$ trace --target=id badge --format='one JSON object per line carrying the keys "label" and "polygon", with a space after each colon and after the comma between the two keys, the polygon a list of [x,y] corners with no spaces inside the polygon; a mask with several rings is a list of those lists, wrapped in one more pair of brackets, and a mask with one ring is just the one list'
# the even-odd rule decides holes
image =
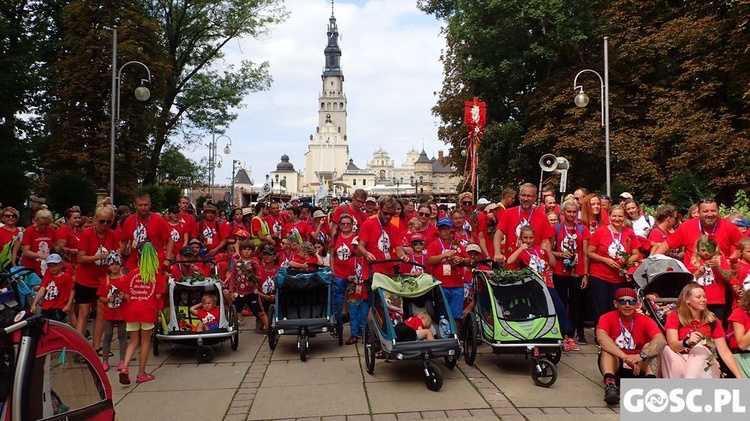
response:
{"label": "id badge", "polygon": [[360,285],[356,285],[355,288],[355,294],[361,294],[362,292],[362,286]]}
{"label": "id badge", "polygon": [[452,268],[450,264],[443,264],[442,267],[442,272],[444,276],[451,276],[452,272]]}

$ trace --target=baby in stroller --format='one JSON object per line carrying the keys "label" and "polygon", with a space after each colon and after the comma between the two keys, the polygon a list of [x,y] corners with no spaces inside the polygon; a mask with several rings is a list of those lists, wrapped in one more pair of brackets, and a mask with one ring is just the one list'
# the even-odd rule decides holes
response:
{"label": "baby in stroller", "polygon": [[414,316],[407,319],[402,323],[399,323],[395,326],[397,341],[433,340],[435,339],[433,334],[430,330],[432,323],[432,318],[428,313],[423,311]]}

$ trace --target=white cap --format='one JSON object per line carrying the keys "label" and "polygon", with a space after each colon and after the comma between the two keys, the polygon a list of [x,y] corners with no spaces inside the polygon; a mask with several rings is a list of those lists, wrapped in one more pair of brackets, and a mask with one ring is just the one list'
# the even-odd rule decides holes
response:
{"label": "white cap", "polygon": [[481,198],[477,201],[477,205],[486,205],[490,203],[486,198]]}
{"label": "white cap", "polygon": [[633,197],[631,193],[627,192],[622,192],[619,197],[621,198],[628,199],[633,199]]}

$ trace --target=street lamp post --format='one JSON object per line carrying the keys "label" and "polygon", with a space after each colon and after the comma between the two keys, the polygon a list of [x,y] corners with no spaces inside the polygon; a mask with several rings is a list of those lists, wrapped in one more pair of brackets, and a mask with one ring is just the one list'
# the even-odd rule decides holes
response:
{"label": "street lamp post", "polygon": [[231,193],[230,196],[231,200],[230,204],[230,208],[235,206],[235,187],[236,169],[236,165],[238,165],[242,163],[238,160],[233,160],[232,167]]}
{"label": "street lamp post", "polygon": [[212,139],[209,145],[209,158],[208,162],[209,180],[209,195],[212,202],[214,198],[214,192],[215,170],[217,168],[221,168],[223,161],[221,157],[217,155],[217,144],[219,139],[224,138],[229,142],[223,149],[224,154],[229,155],[231,152],[232,139],[225,135],[216,136],[214,127],[212,124]]}
{"label": "street lamp post", "polygon": [[423,181],[423,176],[420,175],[418,178],[413,177],[415,176],[410,176],[410,179],[411,183],[415,185],[415,205],[418,205],[419,191],[419,184],[424,182]]}
{"label": "street lamp post", "polygon": [[601,86],[601,108],[602,120],[601,124],[605,131],[605,145],[606,185],[607,195],[611,197],[611,183],[610,160],[610,135],[609,112],[609,85],[608,52],[608,37],[604,37],[603,43],[604,53],[604,77],[594,70],[589,69],[585,69],[579,72],[575,75],[573,86],[574,91],[578,89],[578,93],[575,97],[575,104],[579,107],[584,107],[588,105],[589,101],[588,95],[584,92],[583,85],[578,85],[577,80],[580,75],[587,72],[592,73],[599,78]]}
{"label": "street lamp post", "polygon": [[[279,183],[279,177],[278,173],[276,174],[275,175],[275,179],[276,185],[280,186]],[[272,195],[273,193],[273,183],[272,185]],[[281,196],[281,190],[279,187],[280,193]]]}
{"label": "street lamp post", "polygon": [[148,79],[141,79],[141,85],[135,91],[135,96],[138,101],[147,101],[150,96],[150,92],[148,88],[142,85],[146,82],[151,83],[151,76],[149,68],[143,63],[139,61],[130,61],[122,65],[118,71],[117,64],[117,47],[118,43],[117,32],[117,28],[113,27],[112,76],[111,120],[110,147],[110,181],[109,190],[110,198],[114,201],[115,148],[116,138],[116,124],[119,120],[120,108],[120,93],[122,72],[125,67],[132,64],[137,64],[143,67],[147,71]]}

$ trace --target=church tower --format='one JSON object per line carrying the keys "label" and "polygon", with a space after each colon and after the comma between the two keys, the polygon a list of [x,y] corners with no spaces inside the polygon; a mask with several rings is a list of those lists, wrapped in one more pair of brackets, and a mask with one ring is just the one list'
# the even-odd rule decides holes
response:
{"label": "church tower", "polygon": [[332,193],[334,179],[340,178],[346,169],[349,159],[349,150],[347,140],[347,100],[343,90],[344,77],[341,66],[341,50],[338,43],[339,39],[339,34],[332,2],[332,11],[327,30],[327,44],[324,50],[325,64],[321,77],[322,81],[322,90],[319,95],[318,102],[318,110],[319,120],[315,135],[311,135],[308,150],[305,154],[304,188],[311,192],[316,191],[322,179]]}

